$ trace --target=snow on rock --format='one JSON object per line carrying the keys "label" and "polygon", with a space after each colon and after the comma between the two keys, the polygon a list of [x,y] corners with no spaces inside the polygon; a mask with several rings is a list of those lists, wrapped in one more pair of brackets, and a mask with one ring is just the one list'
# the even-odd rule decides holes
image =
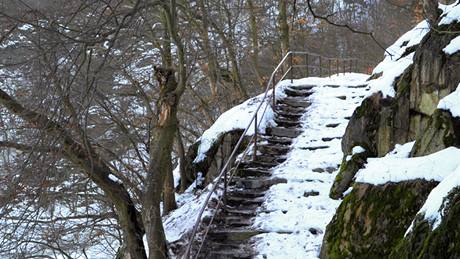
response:
{"label": "snow on rock", "polygon": [[376,66],[372,73],[375,75],[381,73],[383,74],[379,77],[368,82],[372,90],[367,94],[369,96],[378,91],[382,92],[384,97],[395,97],[394,82],[413,62],[413,53],[402,57],[408,48],[417,45],[429,31],[429,25],[426,21],[422,21],[411,30],[402,35],[395,43],[386,49],[384,60]]}
{"label": "snow on rock", "polygon": [[443,52],[447,54],[448,55],[452,55],[459,51],[460,51],[460,36],[457,36],[457,37],[450,41],[450,42],[444,49],[443,47]]}
{"label": "snow on rock", "polygon": [[346,159],[346,161],[350,161],[352,159],[353,155],[359,154],[364,152],[366,151],[363,147],[359,146],[354,146],[352,150],[352,154],[347,156]]}
{"label": "snow on rock", "polygon": [[[264,94],[261,94],[246,101],[239,105],[232,108],[221,115],[210,128],[205,131],[199,139],[200,143],[197,156],[193,162],[197,163],[201,161],[205,158],[207,152],[218,138],[224,134],[236,129],[244,130],[248,125],[252,119],[256,110],[263,99]],[[258,118],[258,123],[259,130],[263,132],[265,128],[273,123],[273,111],[269,103],[272,98],[267,98],[257,112]],[[246,134],[246,135],[250,135],[254,134],[254,127],[250,127]],[[283,82],[277,86],[279,92],[283,87]]]}
{"label": "snow on rock", "polygon": [[[194,193],[194,188],[197,186],[192,185],[182,194],[176,196],[176,200],[178,204],[178,209],[174,210],[164,217],[163,218],[163,223],[166,237],[167,241],[171,243],[179,240],[185,237],[185,235],[191,231],[195,224],[200,211],[205,202],[210,190],[210,186],[203,190],[198,193]],[[213,193],[210,199],[215,198],[221,193]],[[210,211],[205,211],[201,218],[209,215]]]}
{"label": "snow on rock", "polygon": [[[327,225],[332,218],[340,202],[329,198],[329,191],[336,175],[338,167],[343,156],[340,139],[344,133],[348,122],[348,118],[362,101],[362,97],[369,89],[366,84],[367,75],[351,73],[347,73],[324,78],[310,78],[294,80],[293,85],[319,85],[312,89],[313,93],[309,98],[311,104],[302,118],[303,133],[294,140],[286,161],[274,169],[273,176],[286,179],[288,183],[273,185],[266,193],[266,199],[254,221],[254,227],[269,232],[255,236],[258,258],[318,258],[323,236]],[[319,173],[312,170],[320,168],[332,168],[336,171],[332,174],[325,172]],[[307,147],[327,146],[327,148],[312,150],[307,149]],[[334,128],[325,126],[332,123],[340,124]],[[311,192],[318,192],[318,195],[307,195]],[[337,98],[337,96],[345,96],[344,100]],[[322,139],[333,139],[328,142]],[[360,151],[358,147],[355,151]]]}
{"label": "snow on rock", "polygon": [[403,151],[404,155],[400,155],[399,152],[387,154],[385,157],[379,158],[368,158],[368,161],[364,168],[358,171],[355,180],[357,182],[374,184],[375,185],[384,184],[390,182],[398,182],[419,179],[442,181],[445,177],[456,169],[460,164],[459,156],[460,158],[460,149],[450,147],[427,156],[407,158],[409,147],[413,145],[413,141],[397,148],[406,150]]}
{"label": "snow on rock", "polygon": [[356,146],[352,148],[352,155],[353,155],[365,152],[366,151],[363,147],[359,146]]}
{"label": "snow on rock", "polygon": [[[440,225],[445,209],[445,203],[449,201],[446,198],[451,191],[455,188],[460,186],[460,166],[457,166],[454,170],[450,171],[450,174],[445,177],[430,193],[427,199],[422,207],[416,215],[423,215],[424,219],[431,223],[432,229],[436,229]],[[406,232],[406,235],[412,230],[414,223],[413,221],[411,225]],[[450,158],[453,160],[458,160],[458,157],[452,157]]]}
{"label": "snow on rock", "polygon": [[439,101],[437,108],[440,109],[449,111],[454,117],[460,117],[460,85],[459,83],[456,90]]}
{"label": "snow on rock", "polygon": [[440,4],[440,9],[444,11],[441,15],[441,19],[438,25],[446,25],[450,24],[454,22],[458,22],[460,18],[460,1],[455,1],[455,2],[449,5],[444,5]]}

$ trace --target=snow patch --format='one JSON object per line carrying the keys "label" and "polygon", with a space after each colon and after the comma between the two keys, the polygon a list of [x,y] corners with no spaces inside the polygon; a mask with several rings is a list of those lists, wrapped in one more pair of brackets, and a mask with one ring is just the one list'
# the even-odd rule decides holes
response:
{"label": "snow patch", "polygon": [[457,38],[452,39],[448,45],[444,48],[443,47],[443,52],[447,54],[448,55],[452,55],[459,51],[460,51],[460,36],[455,37]]}
{"label": "snow patch", "polygon": [[454,92],[453,92],[440,100],[437,107],[439,109],[446,110],[450,112],[454,117],[460,117],[460,84],[459,84]]}
{"label": "snow patch", "polygon": [[401,76],[405,69],[407,69],[413,62],[413,53],[410,54],[403,57],[402,56],[406,52],[408,48],[412,47],[418,44],[429,31],[429,25],[426,21],[422,21],[411,30],[402,35],[395,43],[386,49],[384,60],[377,65],[373,71],[374,75],[381,73],[383,74],[379,78],[369,81],[369,85],[372,90],[367,94],[369,96],[376,92],[382,92],[384,97],[395,97],[394,83],[397,78]]}
{"label": "snow patch", "polygon": [[[258,121],[258,127],[261,132],[264,132],[266,127],[274,123],[273,120],[274,115],[270,105],[271,98],[263,99],[264,93],[248,100],[241,104],[232,108],[221,115],[210,128],[205,131],[199,139],[200,143],[197,155],[193,162],[196,163],[203,161],[206,156],[206,154],[218,138],[224,134],[234,130],[244,130],[251,121],[257,108],[262,101],[263,103],[257,113]],[[246,133],[246,135],[254,135],[254,128],[252,125]],[[283,88],[279,84],[277,88]],[[262,116],[265,110],[265,113],[263,117]]]}
{"label": "snow patch", "polygon": [[455,1],[455,2],[449,5],[439,5],[443,12],[441,15],[442,18],[438,25],[446,25],[450,24],[454,22],[458,22],[459,21],[460,13],[460,3],[459,1]]}
{"label": "snow patch", "polygon": [[[429,181],[434,180],[440,182],[449,174],[455,170],[460,164],[459,156],[460,158],[460,149],[450,147],[429,155],[420,157],[413,157],[409,158],[398,155],[398,152],[388,154],[382,158],[368,158],[368,161],[364,168],[358,171],[356,177],[356,182],[367,183],[377,185],[384,184],[390,182],[398,182],[419,179],[423,179]],[[408,147],[403,147],[406,145],[413,145],[413,142],[410,142],[401,147],[407,151],[403,152],[407,156]]]}

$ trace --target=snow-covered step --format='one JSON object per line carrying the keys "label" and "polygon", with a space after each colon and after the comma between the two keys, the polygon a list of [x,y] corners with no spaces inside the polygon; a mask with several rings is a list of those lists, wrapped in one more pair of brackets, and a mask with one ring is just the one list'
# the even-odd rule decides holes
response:
{"label": "snow-covered step", "polygon": [[277,184],[281,183],[285,183],[288,181],[287,180],[283,178],[273,177],[251,177],[239,178],[235,177],[233,180],[236,184],[238,186],[243,187],[249,189],[255,189],[264,187],[268,187]]}
{"label": "snow-covered step", "polygon": [[297,90],[290,87],[287,87],[285,90],[285,92],[287,96],[298,97],[306,97],[310,96],[313,92],[309,90]]}
{"label": "snow-covered step", "polygon": [[297,90],[309,90],[317,86],[315,85],[291,85],[293,86],[288,86],[291,88]]}

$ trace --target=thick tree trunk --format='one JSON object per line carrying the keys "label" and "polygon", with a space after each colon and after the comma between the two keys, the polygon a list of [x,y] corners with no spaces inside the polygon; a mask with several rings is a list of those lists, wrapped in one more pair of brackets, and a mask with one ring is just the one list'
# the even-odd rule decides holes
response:
{"label": "thick tree trunk", "polygon": [[163,188],[167,176],[171,170],[171,155],[175,133],[177,130],[177,107],[180,96],[176,94],[177,83],[174,76],[174,71],[170,69],[159,68],[155,68],[155,75],[160,86],[160,98],[158,104],[158,122],[151,137],[150,146],[150,166],[146,181],[146,190],[144,202],[144,215],[143,215],[147,238],[149,246],[149,258],[157,259],[167,257],[166,240],[161,218],[160,209],[161,194],[163,193]]}
{"label": "thick tree trunk", "polygon": [[217,60],[215,55],[211,47],[208,31],[209,27],[208,16],[208,12],[206,8],[203,0],[197,0],[197,4],[201,13],[202,18],[202,22],[201,37],[203,41],[203,50],[208,60],[207,66],[205,71],[208,76],[210,87],[211,93],[213,98],[217,98],[218,93],[217,84],[219,77],[219,72]]}
{"label": "thick tree trunk", "polygon": [[252,48],[252,53],[251,57],[254,69],[255,76],[257,81],[261,87],[264,87],[264,83],[262,78],[260,74],[258,58],[259,52],[258,30],[258,29],[255,12],[255,8],[254,5],[253,0],[248,0],[247,2],[250,16],[249,19],[251,44]]}
{"label": "thick tree trunk", "polygon": [[279,0],[279,11],[278,22],[280,37],[282,57],[284,57],[289,50],[290,46],[289,45],[289,28],[287,20],[287,0]]}
{"label": "thick tree trunk", "polygon": [[171,156],[169,156],[169,160],[165,166],[169,167],[164,169],[166,169],[166,175],[164,184],[163,197],[163,214],[165,215],[169,213],[171,211],[177,209],[177,205],[175,197],[174,179],[172,165]]}
{"label": "thick tree trunk", "polygon": [[190,184],[189,183],[190,181],[187,176],[186,171],[185,164],[186,158],[186,154],[184,146],[180,132],[179,128],[177,132],[176,131],[177,137],[176,136],[177,144],[177,152],[179,156],[179,160],[180,178],[180,185],[179,192],[181,193],[185,192],[185,191]]}

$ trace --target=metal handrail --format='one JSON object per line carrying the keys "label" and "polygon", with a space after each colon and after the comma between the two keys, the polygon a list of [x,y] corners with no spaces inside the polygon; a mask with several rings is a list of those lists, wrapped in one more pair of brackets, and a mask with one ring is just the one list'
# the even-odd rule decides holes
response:
{"label": "metal handrail", "polygon": [[[213,194],[215,193],[223,178],[225,182],[224,191],[224,197],[220,197],[219,197],[216,209],[209,224],[210,226],[219,208],[219,206],[223,198],[225,202],[225,197],[227,185],[227,181],[230,181],[239,165],[247,155],[251,145],[247,146],[243,153],[242,159],[239,160],[237,166],[233,167],[234,171],[231,175],[229,179],[227,179],[228,168],[232,162],[246,135],[254,121],[255,132],[251,138],[249,143],[253,143],[253,155],[257,155],[257,145],[258,125],[262,120],[269,105],[265,100],[269,97],[268,93],[272,89],[272,107],[274,108],[276,104],[276,89],[275,76],[282,68],[287,59],[290,58],[290,63],[287,70],[278,81],[279,82],[285,78],[289,74],[291,74],[291,83],[292,81],[292,74],[293,68],[299,66],[293,64],[293,55],[306,55],[307,64],[306,65],[307,69],[309,68],[308,61],[308,55],[315,56],[320,58],[320,65],[322,58],[331,60],[332,58],[323,57],[319,55],[303,51],[289,51],[278,64],[273,71],[268,82],[263,96],[261,101],[239,139],[218,175],[213,182],[213,184],[206,198],[202,207],[199,212],[190,237],[190,241],[187,247],[184,257],[186,258],[190,258],[191,249],[199,227],[201,225],[203,213],[206,209]],[[258,117],[258,113],[264,103],[266,104],[265,109],[259,119]],[[205,240],[208,231],[206,231],[198,251],[200,251],[202,245]],[[335,59],[338,60],[356,60],[358,59],[345,58],[343,59]],[[332,72],[330,68],[328,72]],[[199,252],[197,254],[198,257]]]}

